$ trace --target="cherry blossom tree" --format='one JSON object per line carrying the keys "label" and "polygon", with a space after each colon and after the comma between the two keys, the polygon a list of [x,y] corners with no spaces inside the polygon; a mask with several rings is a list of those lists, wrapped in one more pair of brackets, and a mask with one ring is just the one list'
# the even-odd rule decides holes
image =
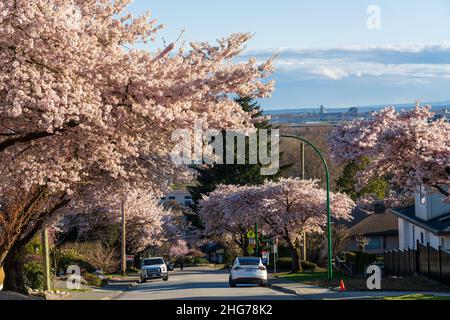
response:
{"label": "cherry blossom tree", "polygon": [[185,257],[189,252],[189,249],[185,240],[179,239],[170,247],[169,252],[169,256],[176,259]]}
{"label": "cherry blossom tree", "polygon": [[[301,238],[304,233],[312,233],[321,234],[326,230],[327,222],[326,191],[320,188],[317,180],[303,180],[296,178],[291,178],[287,179],[282,179],[278,182],[269,182],[262,186],[260,190],[264,200],[259,204],[257,204],[255,210],[265,223],[267,228],[275,235],[282,237],[286,242],[290,248],[292,259],[292,271],[296,272],[301,270],[300,256],[299,251]],[[339,193],[331,193],[331,205],[332,217],[337,220],[351,220],[351,212],[355,205],[351,198],[345,194]]]}
{"label": "cherry blossom tree", "polygon": [[[127,252],[130,254],[138,254],[150,246],[154,246],[159,244],[166,239],[163,228],[164,224],[170,220],[171,211],[165,209],[158,203],[157,198],[146,190],[136,189],[129,189],[128,194],[124,197],[123,204],[126,216],[126,240]],[[64,233],[76,228],[78,238],[83,239],[85,234],[89,232],[92,228],[100,223],[120,226],[122,219],[121,211],[122,201],[122,197],[110,196],[105,195],[100,199],[96,198],[92,205],[86,202],[84,207],[75,207],[56,221],[55,226]]]}
{"label": "cherry blossom tree", "polygon": [[[264,233],[283,238],[289,246],[292,256],[292,270],[297,271],[301,270],[299,246],[303,232],[312,233],[323,233],[327,224],[326,191],[319,188],[317,180],[290,179],[282,179],[277,182],[267,182],[260,186],[255,187],[221,186],[200,202],[200,211],[202,219],[205,223],[207,234],[212,233],[224,237],[237,237],[237,243],[242,245],[248,231],[257,222]],[[331,193],[331,207],[333,217],[338,220],[351,220],[351,212],[355,205],[351,198],[341,193]]]}
{"label": "cherry blossom tree", "polygon": [[[1,248],[0,256],[2,265],[14,243],[29,236],[52,215],[68,203],[77,201],[79,190],[90,184],[104,190],[117,183],[151,190],[156,194],[178,178],[186,178],[186,168],[174,166],[169,156],[175,142],[170,139],[174,129],[193,128],[195,122],[201,120],[204,126],[225,129],[251,128],[253,120],[229,96],[265,97],[270,94],[274,83],[261,81],[273,71],[272,60],[260,64],[254,59],[239,64],[233,60],[241,51],[244,43],[252,37],[248,34],[236,34],[218,41],[217,47],[206,43],[191,43],[189,51],[182,47],[177,52],[175,42],[160,50],[151,51],[136,49],[136,44],[151,41],[161,27],[147,15],[133,17],[125,11],[129,0],[74,1],[70,0],[5,0],[0,3],[0,143],[0,200],[2,207],[0,223]],[[3,204],[15,196],[16,202],[25,199],[39,199],[40,205],[25,203],[18,204],[21,228],[11,227],[14,223],[15,211]]]}
{"label": "cherry blossom tree", "polygon": [[247,237],[247,232],[254,227],[257,217],[254,213],[253,205],[257,200],[258,192],[257,188],[248,186],[220,185],[217,189],[208,195],[203,197],[199,204],[199,213],[202,221],[205,227],[205,234],[209,237],[217,240],[223,243],[233,242],[241,249],[244,256],[248,256],[248,251],[249,241]]}
{"label": "cherry blossom tree", "polygon": [[424,107],[418,105],[413,110],[397,112],[394,108],[388,108],[374,114],[372,119],[356,120],[351,123],[339,125],[330,137],[330,142],[333,158],[339,163],[369,159],[370,163],[366,168],[358,173],[358,188],[363,188],[373,177],[389,176],[393,185],[407,189],[403,196],[408,196],[420,185],[427,185],[442,193],[450,200],[449,188],[450,184],[450,123],[444,118],[439,119],[430,110],[430,106]]}

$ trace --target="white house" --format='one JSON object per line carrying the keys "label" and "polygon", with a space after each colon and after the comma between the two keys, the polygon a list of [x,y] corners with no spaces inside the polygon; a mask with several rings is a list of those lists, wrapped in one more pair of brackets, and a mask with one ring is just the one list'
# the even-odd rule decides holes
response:
{"label": "white house", "polygon": [[161,204],[176,203],[182,207],[183,208],[189,208],[193,202],[191,194],[189,192],[182,190],[177,190],[173,191],[167,195],[161,198],[160,202]]}
{"label": "white house", "polygon": [[402,250],[410,248],[416,248],[417,241],[424,245],[428,243],[433,247],[437,249],[440,247],[445,250],[450,250],[450,203],[443,202],[444,196],[440,193],[425,187],[419,187],[415,193],[415,205],[403,208],[393,209],[390,211],[398,216],[399,238],[399,249]]}

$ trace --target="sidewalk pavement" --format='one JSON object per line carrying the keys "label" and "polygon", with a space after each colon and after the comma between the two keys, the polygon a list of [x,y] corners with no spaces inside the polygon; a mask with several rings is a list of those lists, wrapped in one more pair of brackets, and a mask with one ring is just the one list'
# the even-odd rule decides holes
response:
{"label": "sidewalk pavement", "polygon": [[421,293],[419,294],[424,294],[438,296],[450,296],[450,292],[447,293],[443,292],[417,292],[395,291],[350,291],[340,292],[330,289],[317,286],[300,283],[278,278],[272,278],[270,281],[272,289],[281,291],[292,294],[295,294],[306,300],[369,300],[381,297],[391,297],[407,295]]}
{"label": "sidewalk pavement", "polygon": [[116,298],[120,295],[125,291],[136,284],[139,279],[139,277],[135,275],[129,275],[123,278],[121,277],[112,278],[114,279],[108,281],[108,284],[101,288],[92,288],[85,291],[78,291],[70,292],[70,295],[63,297],[56,297],[53,299],[64,300],[112,300]]}

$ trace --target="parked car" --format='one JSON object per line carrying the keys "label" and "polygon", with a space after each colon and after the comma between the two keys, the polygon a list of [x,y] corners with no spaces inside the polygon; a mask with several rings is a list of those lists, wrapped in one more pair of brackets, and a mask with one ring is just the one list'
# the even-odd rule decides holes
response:
{"label": "parked car", "polygon": [[236,287],[237,284],[257,284],[264,287],[268,287],[267,273],[267,269],[263,264],[261,258],[253,257],[239,257],[236,258],[230,271],[229,279],[229,283],[230,287]]}
{"label": "parked car", "polygon": [[149,279],[156,279],[161,278],[165,281],[167,281],[169,277],[168,274],[168,269],[166,264],[163,258],[159,257],[152,258],[148,258],[144,259],[142,263],[141,270],[140,279],[143,284]]}

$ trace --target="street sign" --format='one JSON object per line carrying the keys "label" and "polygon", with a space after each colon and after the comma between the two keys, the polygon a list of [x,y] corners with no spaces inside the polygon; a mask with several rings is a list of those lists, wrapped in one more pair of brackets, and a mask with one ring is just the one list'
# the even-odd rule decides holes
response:
{"label": "street sign", "polygon": [[127,255],[126,258],[127,261],[132,261],[133,263],[134,259],[134,255]]}
{"label": "street sign", "polygon": [[246,249],[248,249],[248,252],[251,256],[254,252],[254,250],[252,246],[250,246]]}
{"label": "street sign", "polygon": [[270,255],[268,251],[262,251],[261,254],[262,262],[264,265],[268,265],[270,260]]}
{"label": "street sign", "polygon": [[278,253],[278,247],[275,243],[273,246],[273,253]]}
{"label": "street sign", "polygon": [[247,233],[247,238],[252,239],[250,238],[255,238],[255,236],[256,236],[254,231],[253,230],[249,230]]}
{"label": "street sign", "polygon": [[251,238],[247,239],[249,240],[249,245],[254,246],[256,243],[255,238]]}

